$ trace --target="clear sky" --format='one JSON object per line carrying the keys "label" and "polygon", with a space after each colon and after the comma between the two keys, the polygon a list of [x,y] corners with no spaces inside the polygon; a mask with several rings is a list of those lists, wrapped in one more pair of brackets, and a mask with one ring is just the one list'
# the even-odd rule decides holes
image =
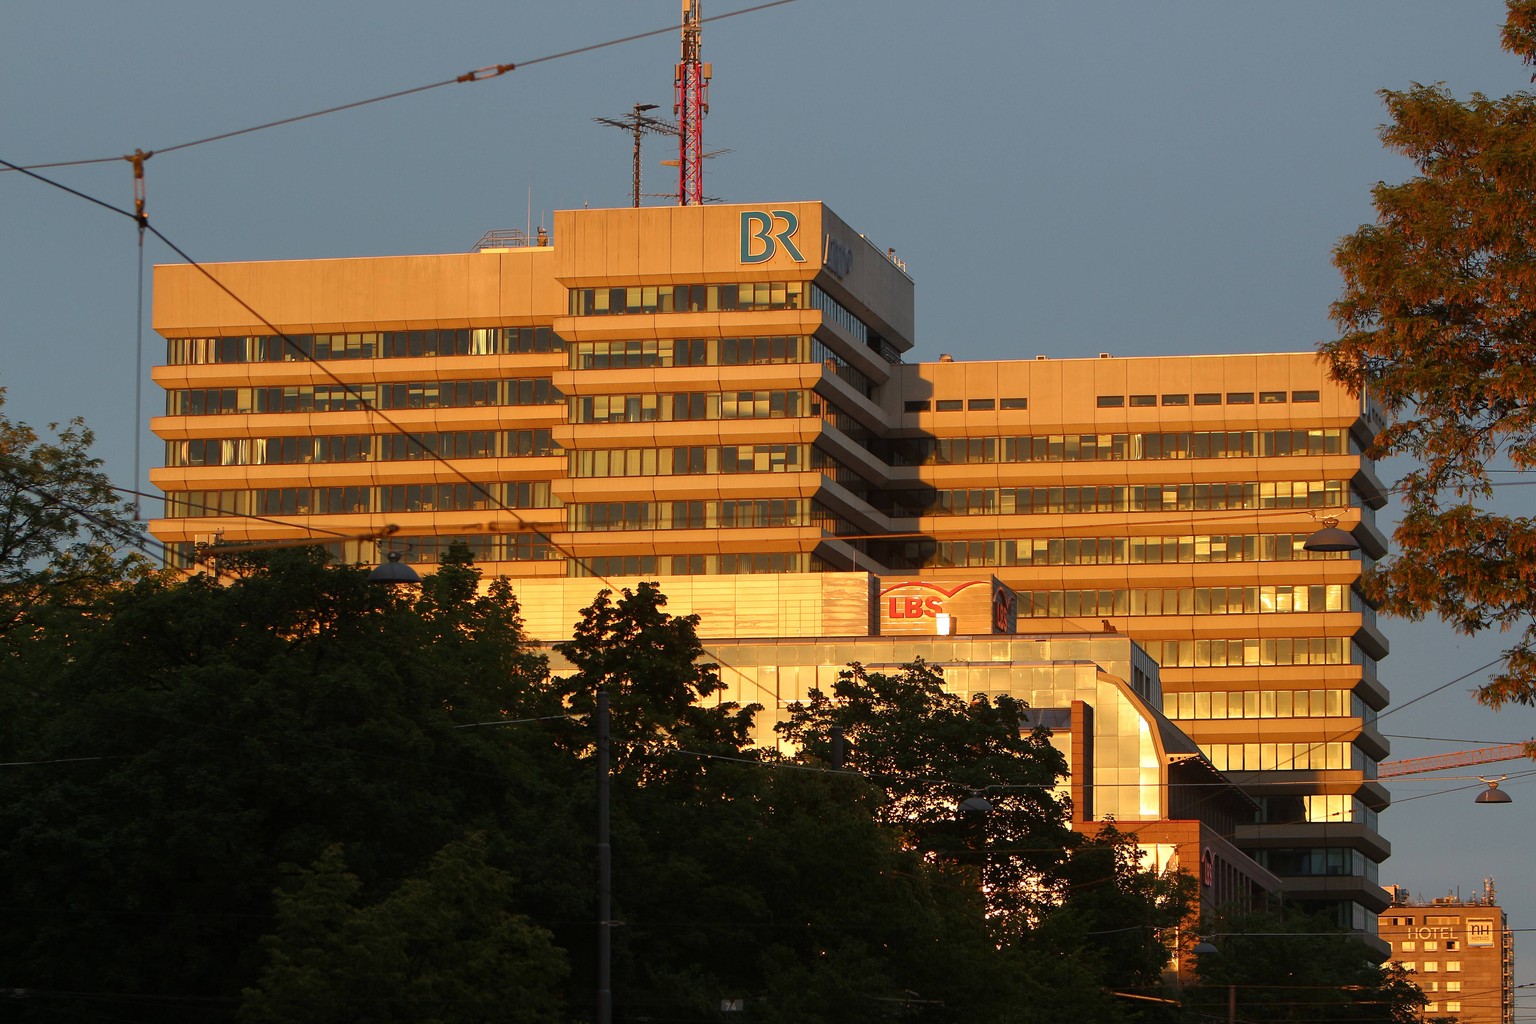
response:
{"label": "clear sky", "polygon": [[[1410,165],[1379,148],[1380,89],[1443,80],[1454,92],[1499,95],[1530,87],[1530,70],[1497,48],[1501,0],[1298,0],[1265,4],[1227,0],[970,0],[800,0],[704,26],[703,56],[714,65],[705,148],[731,150],[708,163],[704,191],[725,201],[822,200],[879,246],[895,248],[917,283],[917,359],[1160,354],[1305,350],[1334,334],[1326,312],[1341,287],[1329,253],[1337,238],[1372,217],[1369,187],[1410,175]],[[155,226],[198,261],[226,261],[463,251],[489,229],[548,224],[551,209],[628,204],[629,139],[592,121],[649,101],[670,110],[676,32],[662,35],[526,66],[492,81],[458,85],[150,158],[147,164],[148,213]],[[271,0],[241,5],[191,0],[8,0],[0,29],[0,157],[22,165],[147,151],[446,79],[489,64],[534,60],[676,23],[678,1]],[[0,375],[9,416],[37,424],[85,415],[114,479],[126,486],[160,459],[146,420],[164,405],[146,370],[164,351],[144,320],[144,366],[137,362],[137,248],[131,221],[14,173],[0,173]],[[1396,804],[1380,821],[1395,850],[1381,877],[1428,896],[1473,891],[1491,873],[1516,927],[1536,927],[1529,862],[1536,845],[1536,788],[1510,779],[1511,806],[1473,806],[1471,792],[1429,796],[1459,783],[1419,780],[1394,785]],[[1531,710],[1482,711],[1466,695],[1477,675],[1381,721],[1398,758],[1525,739],[1536,733]],[[1384,677],[1399,704],[1489,662],[1500,645],[1457,637],[1442,626],[1389,621]],[[129,164],[118,162],[41,172],[122,208],[133,203]],[[670,147],[658,139],[645,150],[646,192],[675,190]],[[1503,491],[1504,506],[1529,513],[1535,493],[1516,486]],[[706,0],[707,18],[751,6],[751,0]],[[177,259],[151,238],[148,262]],[[1536,980],[1536,954],[1519,974]]]}

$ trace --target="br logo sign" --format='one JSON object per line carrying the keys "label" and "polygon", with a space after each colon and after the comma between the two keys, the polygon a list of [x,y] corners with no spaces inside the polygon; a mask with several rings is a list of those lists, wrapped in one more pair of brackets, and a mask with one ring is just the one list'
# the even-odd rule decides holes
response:
{"label": "br logo sign", "polygon": [[740,262],[744,264],[754,264],[766,262],[773,258],[780,246],[794,262],[805,262],[805,258],[796,246],[793,240],[799,226],[798,218],[793,212],[785,210],[745,211],[741,213],[740,228]]}

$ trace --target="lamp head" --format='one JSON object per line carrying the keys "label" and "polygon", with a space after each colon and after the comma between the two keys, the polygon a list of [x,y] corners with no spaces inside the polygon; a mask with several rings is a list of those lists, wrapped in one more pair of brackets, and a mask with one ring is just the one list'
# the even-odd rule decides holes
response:
{"label": "lamp head", "polygon": [[368,577],[368,582],[390,584],[419,584],[421,579],[418,573],[410,566],[402,562],[402,553],[398,551],[389,551],[386,562],[373,570]]}

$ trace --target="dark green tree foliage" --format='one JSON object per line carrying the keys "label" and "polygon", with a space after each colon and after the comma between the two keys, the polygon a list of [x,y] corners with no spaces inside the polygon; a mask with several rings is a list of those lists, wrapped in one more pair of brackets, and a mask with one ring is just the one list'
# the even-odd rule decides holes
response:
{"label": "dark green tree foliage", "polygon": [[1146,870],[1133,838],[1110,825],[1097,835],[1080,841],[1064,868],[1066,896],[1028,936],[1028,947],[1043,956],[1068,948],[1091,965],[1100,984],[1110,989],[1146,993],[1160,990],[1170,954],[1170,943],[1180,925],[1197,903],[1196,881],[1186,874],[1158,875]]}
{"label": "dark green tree foliage", "polygon": [[[872,672],[856,664],[842,674],[831,693],[813,692],[777,731],[821,764],[831,759],[834,728],[843,731],[845,766],[877,788],[876,819],[894,831],[903,847],[949,885],[985,896],[988,932],[1001,957],[1013,964],[1011,1012],[1020,1020],[1162,1020],[1168,1011],[1145,1003],[1116,1001],[1111,990],[1136,987],[1142,994],[1157,988],[1168,957],[1161,938],[1189,912],[1194,896],[1187,878],[1161,879],[1143,872],[1133,841],[1111,828],[1092,840],[1068,830],[1069,809],[1054,793],[1067,768],[1044,729],[1021,729],[1023,704],[1007,697],[966,702],[943,690],[940,670],[919,661],[894,673]],[[971,795],[981,795],[992,808],[988,813],[961,813],[957,805]]]}
{"label": "dark green tree foliage", "polygon": [[[89,452],[95,437],[80,418],[49,426],[50,440],[26,424],[0,415],[0,638],[25,622],[41,629],[33,614],[39,607],[78,606],[107,586],[144,569],[144,562],[119,552],[138,538],[128,507],[122,502],[101,467],[101,460]],[[4,389],[0,387],[0,407],[4,404]]]}
{"label": "dark green tree foliage", "polygon": [[[420,610],[354,571],[328,568],[305,552],[286,552],[229,586],[203,576],[180,582],[149,580],[112,592],[68,638],[51,633],[0,666],[0,681],[14,745],[7,760],[54,762],[0,772],[0,828],[9,840],[0,856],[0,956],[14,985],[34,993],[21,1005],[40,1020],[73,1019],[94,997],[77,1001],[60,993],[98,993],[117,1019],[198,1020],[232,1010],[241,986],[255,982],[261,959],[256,939],[272,927],[272,897],[284,864],[311,864],[330,845],[340,843],[368,898],[394,890],[470,824],[505,817],[516,779],[542,773],[536,756],[499,736],[456,725],[534,714],[550,706],[516,641],[515,608],[504,595],[473,599],[445,612],[424,599]],[[481,628],[502,636],[489,657],[476,644],[443,642]],[[451,565],[428,593],[455,585]],[[63,662],[50,652],[60,642],[72,651]]]}
{"label": "dark green tree foliage", "polygon": [[[992,919],[1001,939],[1017,938],[1042,911],[1065,896],[1064,866],[1075,839],[1067,826],[1068,810],[1052,792],[1066,771],[1065,759],[1049,742],[1047,731],[1021,729],[1023,705],[1007,697],[968,703],[944,690],[940,670],[920,662],[894,673],[870,672],[857,663],[841,674],[831,694],[816,691],[777,728],[785,740],[821,757],[828,757],[832,728],[841,727],[848,750],[845,763],[887,794],[877,813],[881,822],[899,831],[904,844],[927,855],[936,863],[973,877],[987,891]],[[993,809],[987,814],[960,814],[956,806],[973,793],[983,794]]]}
{"label": "dark green tree foliage", "polygon": [[[1050,792],[1063,765],[1040,733],[1020,733],[1012,704],[957,706],[925,665],[888,678],[850,671],[850,770],[828,771],[815,719],[796,719],[809,751],[791,760],[747,746],[752,710],[730,702],[687,617],[668,616],[655,586],[598,599],[561,650],[576,672],[555,680],[523,643],[516,605],[502,582],[483,587],[465,552],[454,552],[418,590],[380,588],[301,550],[221,559],[232,577],[144,580],[104,591],[76,613],[10,642],[0,673],[10,761],[39,762],[0,771],[0,958],[7,990],[0,1016],[25,1021],[460,1022],[590,1020],[595,978],[595,777],[590,713],[599,688],[613,696],[614,1019],[794,1023],[1150,1020],[1106,991],[1156,953],[1130,947],[1121,924],[1151,920],[1118,848],[1096,861],[1064,856],[1073,839]],[[991,823],[956,822],[952,804],[967,788],[982,783],[1002,810]],[[989,918],[981,877],[1019,888],[993,903],[1011,917]],[[1061,897],[1055,908],[1026,881]]]}
{"label": "dark green tree foliage", "polygon": [[[1400,184],[1379,183],[1372,192],[1378,219],[1339,241],[1334,257],[1344,279],[1344,294],[1331,310],[1342,336],[1320,347],[1334,377],[1356,390],[1369,389],[1389,413],[1390,424],[1376,435],[1371,456],[1409,455],[1419,465],[1400,482],[1406,512],[1394,535],[1396,552],[1367,577],[1372,592],[1389,612],[1415,619],[1434,613],[1469,635],[1493,628],[1520,633],[1503,669],[1478,695],[1495,708],[1507,701],[1536,702],[1536,519],[1498,513],[1485,506],[1492,493],[1489,463],[1501,460],[1520,472],[1536,467],[1536,157],[1536,95],[1526,90],[1496,100],[1477,93],[1462,102],[1441,85],[1415,85],[1405,91],[1383,90],[1390,121],[1380,133],[1386,147],[1411,159],[1419,174]],[[1510,0],[1502,46],[1529,64],[1536,63],[1536,1]]]}
{"label": "dark green tree foliage", "polygon": [[278,899],[276,932],[262,941],[269,958],[259,986],[246,991],[239,1018],[242,1024],[348,1024],[364,1019],[375,1024],[449,1024],[456,1021],[504,1021],[510,1024],[551,1024],[562,1019],[560,998],[569,970],[563,952],[555,947],[548,932],[510,908],[517,904],[513,878],[487,862],[485,836],[477,834],[445,846],[420,875],[408,879],[380,901],[359,907],[362,881],[346,870],[341,847],[329,846],[313,869],[301,873],[294,888]]}
{"label": "dark green tree foliage", "polygon": [[704,649],[697,636],[698,616],[672,616],[663,610],[667,600],[655,583],[641,583],[635,591],[624,589],[617,599],[604,589],[575,626],[572,640],[554,646],[577,670],[557,687],[575,715],[589,715],[599,690],[609,693],[613,740],[612,765],[615,775],[639,774],[641,781],[677,774],[687,762],[674,754],[679,749],[691,750],[695,765],[700,754],[739,752],[746,747],[755,706],[745,708],[723,699],[718,667],[704,660]]}
{"label": "dark green tree foliage", "polygon": [[1220,952],[1197,957],[1196,969],[1200,983],[1185,990],[1185,1006],[1197,1020],[1226,1020],[1229,993],[1235,993],[1237,1019],[1282,1022],[1386,1024],[1407,1024],[1422,1021],[1423,993],[1399,967],[1378,964],[1372,952],[1354,936],[1340,932],[1327,921],[1297,912],[1267,911],[1218,917],[1204,925]]}

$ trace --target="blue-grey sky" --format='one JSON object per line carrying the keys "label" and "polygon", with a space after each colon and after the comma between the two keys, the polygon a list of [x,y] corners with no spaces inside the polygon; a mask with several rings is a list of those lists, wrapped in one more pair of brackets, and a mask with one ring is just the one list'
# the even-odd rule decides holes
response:
{"label": "blue-grey sky", "polygon": [[[1369,186],[1406,177],[1412,167],[1379,147],[1380,89],[1441,80],[1459,94],[1528,89],[1531,71],[1497,48],[1501,0],[1300,0],[1264,4],[1226,0],[971,0],[803,0],[705,25],[702,48],[714,71],[705,147],[732,150],[708,163],[704,190],[726,201],[823,200],[879,246],[896,248],[917,283],[918,358],[982,358],[1306,350],[1334,333],[1326,311],[1340,289],[1329,251],[1338,237],[1371,218]],[[629,140],[590,121],[649,101],[670,109],[676,32],[655,37],[531,65],[491,81],[463,84],[159,156],[147,162],[148,215],[159,230],[202,262],[465,251],[488,229],[547,223],[551,209],[628,204]],[[487,65],[531,60],[675,23],[677,0],[437,0],[270,0],[254,5],[185,0],[8,0],[0,20],[0,158],[25,165],[151,150],[444,79]],[[160,457],[144,421],[164,404],[146,372],[164,348],[145,325],[145,366],[136,365],[137,245],[131,221],[13,173],[0,174],[0,375],[9,416],[37,424],[85,415],[114,480],[131,485],[138,448],[146,471]],[[1410,799],[1457,785],[1420,779],[1401,783],[1380,827],[1395,847],[1381,877],[1432,897],[1495,876],[1515,927],[1536,927],[1536,895],[1528,880],[1536,790],[1511,779],[1512,806],[1473,806],[1470,792]],[[1382,720],[1394,740],[1394,758],[1516,740],[1536,734],[1536,716],[1524,708],[1488,713],[1465,696],[1475,678]],[[1397,703],[1419,695],[1495,657],[1499,639],[1468,641],[1439,626],[1387,621],[1394,652],[1382,668]],[[119,207],[132,206],[130,166],[121,162],[42,172]],[[660,139],[646,149],[646,191],[675,188]],[[707,0],[706,17],[750,6],[750,0]],[[1529,491],[1507,488],[1505,506],[1529,511]],[[176,260],[151,239],[148,262]]]}

